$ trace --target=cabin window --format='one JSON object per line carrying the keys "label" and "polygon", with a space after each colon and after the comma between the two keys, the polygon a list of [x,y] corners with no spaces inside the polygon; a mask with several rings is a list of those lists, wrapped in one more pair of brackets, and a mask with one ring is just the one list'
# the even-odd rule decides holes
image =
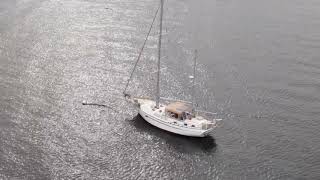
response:
{"label": "cabin window", "polygon": [[196,127],[193,125],[191,125],[191,127]]}
{"label": "cabin window", "polygon": [[174,113],[174,116],[177,120],[178,118],[178,114]]}
{"label": "cabin window", "polygon": [[184,123],[185,126],[187,126],[187,123]]}
{"label": "cabin window", "polygon": [[178,114],[170,112],[169,111],[169,116],[173,118],[178,119]]}
{"label": "cabin window", "polygon": [[192,120],[190,119],[192,119],[192,115],[190,113],[186,113],[186,119]]}
{"label": "cabin window", "polygon": [[182,120],[187,119],[187,113],[186,112],[182,112],[181,119]]}

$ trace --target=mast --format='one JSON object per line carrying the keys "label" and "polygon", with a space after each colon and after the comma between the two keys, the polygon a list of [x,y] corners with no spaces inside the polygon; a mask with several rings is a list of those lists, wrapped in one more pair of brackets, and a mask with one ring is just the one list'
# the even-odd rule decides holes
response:
{"label": "mast", "polygon": [[195,103],[196,105],[195,100],[195,88],[196,72],[196,66],[197,54],[197,50],[195,50],[194,59],[193,74],[192,90],[192,109],[193,113],[192,111],[193,115],[195,112]]}
{"label": "mast", "polygon": [[157,67],[158,65],[157,69],[158,67],[157,74],[157,79],[156,96],[156,108],[159,108],[160,94],[160,67],[161,51],[161,47],[162,31],[162,26],[163,12],[163,8],[164,0],[160,0],[160,30],[159,34],[158,49],[158,60]]}

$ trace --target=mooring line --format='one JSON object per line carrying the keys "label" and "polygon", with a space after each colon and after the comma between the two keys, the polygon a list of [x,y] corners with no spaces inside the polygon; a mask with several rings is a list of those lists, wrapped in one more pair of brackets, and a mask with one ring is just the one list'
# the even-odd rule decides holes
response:
{"label": "mooring line", "polygon": [[93,103],[89,103],[84,101],[83,103],[82,101],[82,105],[88,105],[95,106],[104,107],[112,110],[116,112],[119,112],[112,107],[104,104]]}

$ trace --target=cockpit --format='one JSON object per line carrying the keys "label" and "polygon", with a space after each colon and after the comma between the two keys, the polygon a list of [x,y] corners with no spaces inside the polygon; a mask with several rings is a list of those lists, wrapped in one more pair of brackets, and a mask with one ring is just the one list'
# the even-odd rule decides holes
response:
{"label": "cockpit", "polygon": [[179,102],[175,102],[166,106],[165,113],[166,111],[166,116],[172,118],[179,120],[183,120],[190,119],[191,121],[192,117],[192,107],[189,105],[185,103]]}

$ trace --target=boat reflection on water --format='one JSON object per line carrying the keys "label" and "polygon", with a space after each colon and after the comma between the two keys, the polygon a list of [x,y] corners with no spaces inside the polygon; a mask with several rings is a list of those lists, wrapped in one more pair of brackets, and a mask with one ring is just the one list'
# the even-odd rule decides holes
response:
{"label": "boat reflection on water", "polygon": [[217,146],[215,142],[215,139],[211,136],[201,137],[203,138],[195,137],[191,137],[179,135],[166,131],[163,130],[153,126],[147,122],[138,114],[138,115],[133,118],[130,122],[137,130],[138,131],[146,133],[152,136],[154,136],[162,140],[165,140],[165,142],[176,150],[182,153],[195,153],[201,151],[201,152],[210,153],[215,152]]}

